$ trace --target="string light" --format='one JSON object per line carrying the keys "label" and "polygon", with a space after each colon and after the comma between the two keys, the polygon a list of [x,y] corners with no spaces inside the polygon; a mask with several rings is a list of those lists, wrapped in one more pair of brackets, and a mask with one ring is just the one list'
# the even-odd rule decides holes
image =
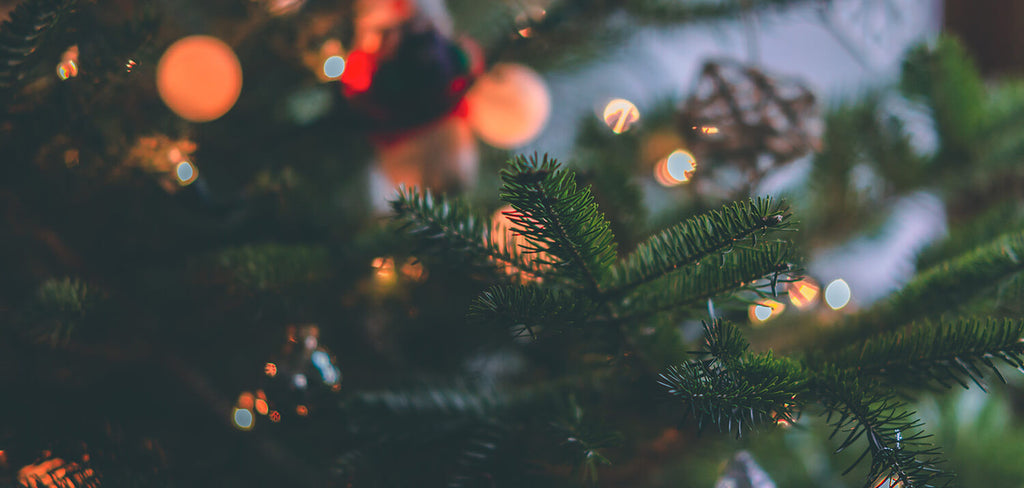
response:
{"label": "string light", "polygon": [[765,299],[749,306],[748,315],[752,324],[759,325],[772,319],[782,313],[785,309],[785,304],[769,299]]}
{"label": "string light", "polygon": [[851,299],[852,295],[849,285],[842,279],[836,279],[830,283],[826,288],[824,294],[825,301],[828,306],[834,310],[839,310],[846,306]]}
{"label": "string light", "polygon": [[254,417],[251,410],[244,408],[235,408],[232,413],[232,419],[235,426],[240,430],[247,431],[252,429],[254,421]]}
{"label": "string light", "polygon": [[819,294],[820,289],[816,282],[809,278],[803,278],[802,280],[788,284],[787,288],[790,302],[799,309],[805,309],[814,305]]}
{"label": "string light", "polygon": [[629,130],[640,118],[640,113],[636,106],[628,100],[619,98],[611,101],[605,106],[603,113],[603,119],[606,125],[616,134],[621,134]]}

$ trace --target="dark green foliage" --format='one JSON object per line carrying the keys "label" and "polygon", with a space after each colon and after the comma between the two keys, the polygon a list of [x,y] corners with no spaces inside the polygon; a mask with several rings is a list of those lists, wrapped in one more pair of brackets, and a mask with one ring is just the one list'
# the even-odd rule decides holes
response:
{"label": "dark green foliage", "polygon": [[230,287],[253,292],[265,292],[305,283],[320,281],[327,277],[330,269],[330,258],[327,249],[323,247],[300,245],[287,245],[271,243],[245,246],[223,250],[208,260],[219,270],[228,274],[228,283]]}
{"label": "dark green foliage", "polygon": [[561,291],[533,286],[513,285],[494,286],[481,293],[472,304],[467,318],[470,324],[497,328],[511,331],[514,337],[528,336],[534,338],[541,333],[556,333],[582,325],[596,309],[596,305],[585,297],[569,291]]}
{"label": "dark green foliage", "polygon": [[901,87],[905,94],[925,102],[931,107],[942,145],[938,162],[949,167],[960,167],[964,158],[975,152],[979,129],[983,126],[985,104],[984,99],[985,94],[983,81],[962,45],[953,38],[943,35],[932,45],[920,45],[907,53],[903,65]]}
{"label": "dark green foliage", "polygon": [[853,376],[830,373],[825,374],[819,381],[816,389],[827,412],[827,422],[833,426],[832,437],[842,433],[843,437],[836,451],[840,452],[855,445],[859,440],[864,439],[867,446],[855,462],[846,472],[850,472],[870,453],[871,460],[864,488],[874,488],[887,478],[892,485],[898,482],[909,488],[926,488],[947,485],[952,476],[939,470],[938,466],[942,461],[938,455],[938,450],[925,441],[931,436],[924,433],[922,422],[914,417],[915,413],[906,410],[905,406],[890,394],[877,392],[874,388],[863,387],[860,381]]}
{"label": "dark green foliage", "polygon": [[451,262],[464,266],[468,265],[491,276],[504,274],[499,270],[507,267],[530,276],[540,276],[544,272],[535,261],[523,259],[522,253],[510,236],[494,238],[495,227],[491,219],[473,212],[464,201],[433,195],[428,191],[402,188],[391,206],[395,213],[394,218],[400,229],[414,239],[419,253],[436,253],[448,257]]}
{"label": "dark green foliage", "polygon": [[507,216],[529,243],[523,246],[524,252],[538,254],[538,261],[553,268],[554,272],[571,282],[590,291],[600,291],[600,283],[607,269],[617,258],[616,247],[608,222],[599,211],[589,188],[577,188],[574,173],[563,169],[555,159],[532,157],[517,157],[511,160],[509,167],[501,172],[504,184],[500,197],[516,210]]}
{"label": "dark green foliage", "polygon": [[627,318],[644,317],[658,313],[704,305],[707,299],[724,294],[747,290],[763,296],[772,294],[773,280],[758,282],[760,278],[767,276],[777,280],[778,274],[795,271],[792,263],[795,258],[792,245],[787,242],[772,242],[754,249],[738,249],[730,253],[705,259],[699,265],[671,275],[665,279],[639,287],[622,300],[621,309],[622,316]]}
{"label": "dark green foliage", "polygon": [[19,86],[31,67],[30,59],[44,42],[46,37],[61,20],[72,11],[77,1],[73,0],[26,0],[18,5],[10,14],[10,18],[0,25],[0,94],[4,98]]}
{"label": "dark green foliage", "polygon": [[756,355],[746,352],[747,345],[733,325],[723,320],[705,324],[705,352],[715,357],[708,359],[699,359],[669,367],[659,382],[669,393],[685,402],[688,413],[693,415],[699,427],[709,423],[731,432],[735,425],[737,438],[741,435],[744,428],[751,429],[759,425],[779,420],[792,421],[798,411],[797,398],[805,389],[806,374],[798,364],[785,358],[776,358],[770,353]]}
{"label": "dark green foliage", "polygon": [[656,234],[640,244],[633,253],[613,267],[608,282],[610,289],[619,290],[655,280],[683,267],[694,264],[713,253],[732,251],[735,246],[745,244],[745,239],[750,239],[752,244],[756,244],[758,232],[763,236],[768,230],[780,230],[790,228],[789,215],[785,206],[768,198],[758,198],[745,202],[738,202],[693,218]]}
{"label": "dark green foliage", "polygon": [[840,367],[855,370],[859,375],[880,376],[887,382],[918,388],[931,379],[949,388],[951,379],[967,389],[968,378],[984,389],[982,382],[986,369],[1005,382],[995,363],[1005,363],[1024,372],[1024,321],[960,319],[954,322],[913,324],[902,330],[881,335],[859,344],[853,344],[829,357],[830,362]]}
{"label": "dark green foliage", "polygon": [[937,265],[921,273],[902,290],[889,300],[856,317],[827,335],[827,345],[832,348],[844,346],[850,341],[871,333],[881,332],[905,325],[917,319],[936,317],[977,296],[999,281],[1024,269],[1024,231],[1004,235],[956,258]]}
{"label": "dark green foliage", "polygon": [[619,446],[622,442],[622,435],[617,432],[611,432],[602,422],[595,422],[592,416],[586,415],[584,411],[576,401],[574,397],[570,396],[567,415],[552,425],[565,455],[573,470],[585,483],[594,484],[598,479],[598,467],[613,464],[600,450],[606,448]]}
{"label": "dark green foliage", "polygon": [[349,399],[347,403],[349,409],[355,412],[365,412],[377,416],[385,413],[394,417],[414,416],[419,417],[448,417],[464,419],[471,418],[483,418],[511,405],[512,400],[509,395],[496,391],[465,388],[425,388],[413,391],[400,391],[362,392]]}
{"label": "dark green foliage", "polygon": [[84,322],[89,314],[96,309],[103,297],[101,293],[77,279],[67,277],[58,279],[50,279],[41,284],[36,291],[33,302],[27,309],[23,320],[28,334],[39,341],[47,342],[52,346],[64,345],[68,343],[74,330]]}

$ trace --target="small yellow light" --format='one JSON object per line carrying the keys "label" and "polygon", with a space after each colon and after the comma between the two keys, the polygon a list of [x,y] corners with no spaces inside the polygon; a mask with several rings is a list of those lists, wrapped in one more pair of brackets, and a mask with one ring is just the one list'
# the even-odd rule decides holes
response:
{"label": "small yellow light", "polygon": [[611,101],[605,106],[603,113],[603,119],[606,125],[616,134],[621,134],[629,130],[640,118],[640,113],[636,106],[628,100],[619,98]]}
{"label": "small yellow light", "polygon": [[693,126],[692,129],[699,132],[704,135],[714,135],[720,132],[719,128],[714,126]]}
{"label": "small yellow light", "polygon": [[749,306],[748,315],[752,324],[759,325],[772,319],[782,313],[785,308],[785,304],[769,299],[765,299]]}
{"label": "small yellow light", "polygon": [[382,284],[389,284],[395,281],[396,275],[394,261],[391,257],[378,257],[373,259],[372,266],[375,271],[375,277],[378,282]]}
{"label": "small yellow light", "polygon": [[252,429],[254,421],[254,417],[251,410],[244,408],[235,408],[232,413],[232,418],[235,426],[240,430],[247,431]]}
{"label": "small yellow light", "polygon": [[811,278],[804,278],[802,280],[788,284],[787,288],[790,302],[799,309],[805,309],[814,305],[819,294],[820,288]]}

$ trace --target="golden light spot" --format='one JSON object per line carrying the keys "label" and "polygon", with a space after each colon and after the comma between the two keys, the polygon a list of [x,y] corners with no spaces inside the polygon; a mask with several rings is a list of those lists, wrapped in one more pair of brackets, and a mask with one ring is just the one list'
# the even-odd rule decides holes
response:
{"label": "golden light spot", "polygon": [[852,297],[852,293],[848,284],[842,279],[836,279],[830,283],[826,288],[824,294],[825,301],[828,306],[834,310],[838,310],[846,306],[850,301]]}
{"label": "golden light spot", "polygon": [[136,61],[132,59],[128,59],[125,65],[126,72],[131,72],[137,64],[137,62]]}
{"label": "golden light spot", "polygon": [[264,372],[268,377],[272,377],[276,376],[278,370],[276,364],[271,362],[265,364]]}
{"label": "golden light spot", "polygon": [[281,419],[281,414],[276,410],[274,410],[269,413],[269,417],[271,421],[276,423],[280,421]]}
{"label": "golden light spot", "polygon": [[528,38],[532,37],[533,33],[532,25],[541,21],[546,15],[546,10],[537,6],[528,6],[524,11],[519,13],[515,19],[516,32],[523,38]]}
{"label": "golden light spot", "polygon": [[[493,214],[490,238],[491,243],[500,248],[508,248],[515,249],[526,244],[526,238],[514,232],[512,222],[508,217],[516,212],[513,207],[507,205],[500,208]],[[541,278],[527,270],[523,270],[510,263],[498,262],[499,266],[503,267],[506,274],[510,276],[517,276],[521,282],[525,283],[530,281],[541,282]],[[522,261],[528,264],[535,264],[542,269],[546,266],[539,265],[538,261],[546,256],[542,253],[521,254]]]}
{"label": "golden light spot", "polygon": [[157,88],[160,97],[171,110],[184,119],[195,122],[205,122],[219,118],[232,108],[241,93],[242,83],[242,70],[238,59],[231,47],[219,39],[210,36],[194,35],[177,40],[161,56],[156,70]]}
{"label": "golden light spot", "polygon": [[53,458],[37,464],[25,466],[19,470],[17,478],[20,485],[29,488],[51,488],[64,487],[95,486],[94,471],[90,468],[83,469],[76,462],[68,463],[59,458]]}
{"label": "golden light spot", "polygon": [[77,76],[79,71],[78,66],[79,51],[77,45],[72,45],[62,54],[62,58],[57,67],[57,72],[58,76],[62,81]]}
{"label": "golden light spot", "polygon": [[236,405],[238,408],[245,409],[252,409],[254,405],[255,398],[253,394],[249,392],[244,392],[239,395]]}
{"label": "golden light spot", "polygon": [[186,186],[194,182],[198,176],[198,172],[194,165],[189,161],[185,160],[178,163],[175,168],[175,175],[179,185]]}
{"label": "golden light spot", "polygon": [[753,325],[758,325],[772,319],[782,313],[785,308],[785,304],[769,299],[763,299],[754,304],[750,305],[748,311],[748,315]]}
{"label": "golden light spot", "polygon": [[610,101],[605,107],[603,113],[603,119],[606,125],[616,134],[621,134],[629,130],[640,118],[640,114],[638,108],[631,102],[621,98]]}
{"label": "golden light spot", "polygon": [[395,283],[397,276],[395,270],[394,260],[389,257],[378,257],[373,259],[371,266],[374,270],[374,277],[377,283],[381,285],[390,285]]}
{"label": "golden light spot", "polygon": [[695,157],[689,152],[681,149],[674,151],[667,157],[658,162],[654,170],[654,176],[657,182],[663,186],[670,187],[689,182],[696,170],[697,164]]}
{"label": "golden light spot", "polygon": [[263,415],[267,415],[269,411],[269,407],[267,403],[264,399],[257,399],[255,402],[255,410],[258,414]]}
{"label": "golden light spot", "polygon": [[64,152],[64,162],[67,167],[71,167],[75,166],[79,164],[79,149],[69,149]]}
{"label": "golden light spot", "polygon": [[299,416],[303,416],[303,417],[308,415],[308,408],[304,405],[298,405],[296,408],[296,412]]}
{"label": "golden light spot", "polygon": [[412,258],[408,258],[401,268],[402,275],[411,280],[417,282],[425,280],[427,275],[426,271],[421,262]]}
{"label": "golden light spot", "polygon": [[692,129],[704,135],[714,135],[720,133],[719,128],[714,126],[693,126]]}
{"label": "golden light spot", "polygon": [[820,289],[816,282],[809,278],[804,278],[802,280],[788,284],[787,287],[790,302],[799,309],[805,309],[814,305],[819,294]]}
{"label": "golden light spot", "polygon": [[254,417],[251,410],[244,408],[235,408],[232,413],[232,419],[235,426],[240,430],[247,431],[252,429],[254,421]]}

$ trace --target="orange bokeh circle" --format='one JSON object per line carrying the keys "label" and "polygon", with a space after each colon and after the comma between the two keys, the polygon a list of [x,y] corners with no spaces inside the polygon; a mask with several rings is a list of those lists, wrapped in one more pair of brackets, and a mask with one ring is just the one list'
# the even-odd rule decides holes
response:
{"label": "orange bokeh circle", "polygon": [[205,122],[219,118],[232,108],[240,95],[242,84],[242,70],[236,55],[230,47],[221,40],[208,36],[196,35],[183,38],[172,44],[163,54],[157,67],[157,88],[161,98],[170,109],[183,118],[195,122]]}

